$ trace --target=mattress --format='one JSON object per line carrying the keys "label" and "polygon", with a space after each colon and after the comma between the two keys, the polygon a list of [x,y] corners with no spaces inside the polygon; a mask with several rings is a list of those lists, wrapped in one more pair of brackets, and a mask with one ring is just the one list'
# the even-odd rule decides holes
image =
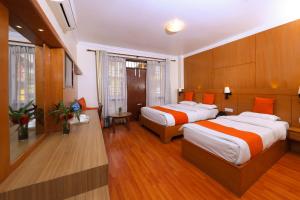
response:
{"label": "mattress", "polygon": [[[184,134],[184,138],[188,141],[210,152],[234,164],[239,165],[244,163],[251,159],[249,148],[246,142],[238,138],[224,134],[214,130],[192,123],[183,126]],[[288,127],[288,123],[283,121],[272,121],[264,119],[255,118],[251,117],[231,116],[224,116],[213,120],[209,120],[209,121],[229,127],[244,131],[249,131],[257,134],[262,138],[263,146],[263,150],[267,149],[273,144],[279,140],[285,140]]]}
{"label": "mattress", "polygon": [[[196,121],[210,119],[215,118],[218,113],[218,109],[206,109],[193,106],[189,105],[175,104],[171,104],[169,105],[162,106],[162,107],[174,110],[183,112],[187,114],[189,122],[194,122]],[[171,114],[167,113],[154,109],[150,107],[143,107],[141,110],[141,115],[146,118],[158,124],[165,126],[174,126],[175,124],[175,120],[173,116]]]}

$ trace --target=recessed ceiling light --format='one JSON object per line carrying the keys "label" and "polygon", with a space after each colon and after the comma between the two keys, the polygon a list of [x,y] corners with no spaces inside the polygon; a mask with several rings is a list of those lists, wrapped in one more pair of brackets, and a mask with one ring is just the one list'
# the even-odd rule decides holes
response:
{"label": "recessed ceiling light", "polygon": [[16,28],[22,29],[22,26],[18,25],[16,25]]}
{"label": "recessed ceiling light", "polygon": [[38,30],[39,32],[43,32],[45,30],[40,28]]}
{"label": "recessed ceiling light", "polygon": [[183,30],[184,26],[185,26],[183,21],[182,21],[178,19],[172,19],[174,20],[169,20],[171,21],[167,22],[165,29],[166,27],[166,30],[172,33],[176,33],[182,30]]}

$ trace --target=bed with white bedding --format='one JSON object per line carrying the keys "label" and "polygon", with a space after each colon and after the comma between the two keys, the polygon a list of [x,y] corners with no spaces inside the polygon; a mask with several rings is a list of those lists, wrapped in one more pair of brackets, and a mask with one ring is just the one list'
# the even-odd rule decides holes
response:
{"label": "bed with white bedding", "polygon": [[[226,160],[237,165],[243,164],[248,161],[251,157],[249,148],[246,142],[242,139],[213,130],[194,123],[190,123],[183,126],[184,132],[184,139]],[[256,116],[249,112],[244,112],[237,116],[223,116],[209,121],[229,127],[244,131],[249,131],[255,133],[261,137],[263,144],[263,150],[267,149],[273,144],[279,140],[285,140],[287,132],[288,126],[289,126],[287,122],[269,119],[258,118],[262,114],[256,115]]]}
{"label": "bed with white bedding", "polygon": [[[162,107],[186,113],[188,117],[188,123],[193,122],[201,120],[211,119],[215,118],[218,113],[218,110],[216,106],[213,106],[210,108],[198,106],[199,104],[194,105],[178,104],[168,104],[170,105],[160,106]],[[174,126],[175,124],[175,120],[173,116],[171,114],[154,109],[150,107],[142,107],[141,112],[142,116],[158,124],[165,126]]]}
{"label": "bed with white bedding", "polygon": [[[172,114],[159,110],[149,107],[143,107],[141,110],[141,124],[146,127],[150,129],[156,133],[160,135],[162,142],[167,143],[171,140],[171,138],[178,135],[182,135],[182,131],[178,131],[183,124],[176,124],[175,119]],[[178,111],[186,114],[187,118],[188,118],[187,123],[202,120],[210,119],[215,118],[218,113],[217,105],[198,104],[193,102],[182,102],[179,104],[171,104],[160,107],[174,111]]]}
{"label": "bed with white bedding", "polygon": [[[286,153],[287,149],[287,144],[286,140],[287,130],[289,126],[287,122],[280,121],[279,118],[273,115],[260,114],[251,112],[245,112],[235,116],[223,116],[216,119],[187,124],[182,127],[184,134],[184,138],[182,142],[182,154],[184,158],[194,164],[203,171],[239,196],[240,196],[264,173]],[[248,140],[243,140],[248,133],[253,135],[260,140],[261,151],[253,156],[250,148],[258,141],[253,139],[251,144]],[[236,132],[242,135],[230,134]],[[213,125],[211,128],[208,124]]]}

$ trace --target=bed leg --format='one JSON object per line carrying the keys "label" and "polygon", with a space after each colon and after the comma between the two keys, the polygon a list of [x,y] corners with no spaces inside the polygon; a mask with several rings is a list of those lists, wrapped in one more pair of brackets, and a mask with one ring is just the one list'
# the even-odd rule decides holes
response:
{"label": "bed leg", "polygon": [[171,142],[172,137],[171,139],[171,137],[167,137],[163,135],[160,135],[160,138],[162,142],[166,144],[167,143]]}

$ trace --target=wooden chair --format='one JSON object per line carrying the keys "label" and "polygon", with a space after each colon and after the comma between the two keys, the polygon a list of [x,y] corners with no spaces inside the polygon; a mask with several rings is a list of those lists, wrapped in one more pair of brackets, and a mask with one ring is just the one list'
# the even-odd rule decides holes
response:
{"label": "wooden chair", "polygon": [[100,102],[98,105],[98,113],[101,125],[102,129],[104,126],[102,118],[102,112],[103,106]]}

